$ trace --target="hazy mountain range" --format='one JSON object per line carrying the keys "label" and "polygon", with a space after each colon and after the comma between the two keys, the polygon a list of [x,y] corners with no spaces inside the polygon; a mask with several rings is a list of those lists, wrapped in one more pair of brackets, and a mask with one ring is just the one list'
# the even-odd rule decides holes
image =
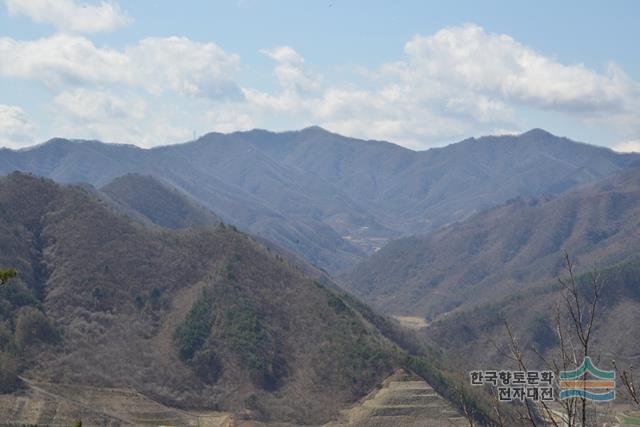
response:
{"label": "hazy mountain range", "polygon": [[412,236],[392,242],[344,276],[343,284],[354,293],[387,313],[436,316],[462,306],[490,300],[534,282],[554,277],[562,271],[562,251],[567,250],[575,258],[578,268],[583,270],[595,267],[605,267],[625,260],[637,258],[640,250],[640,163],[616,175],[560,195],[552,196],[517,198],[501,206],[479,213],[465,221],[450,225],[425,236]]}
{"label": "hazy mountain range", "polygon": [[472,138],[446,147],[417,152],[387,142],[367,141],[344,137],[313,126],[300,131],[277,133],[260,130],[227,134],[212,133],[188,143],[150,149],[88,141],[51,140],[39,146],[17,151],[0,149],[0,174],[21,170],[52,178],[60,182],[85,182],[101,188],[120,176],[132,173],[151,175],[192,198],[227,222],[270,240],[333,273],[343,270],[383,246],[388,239],[418,233],[423,234],[518,196],[556,194],[617,172],[639,157],[556,137],[542,130],[533,130],[518,136]]}
{"label": "hazy mountain range", "polygon": [[[168,406],[223,411],[254,420],[316,424],[333,419],[341,426],[353,417],[374,420],[399,377],[411,382],[419,377],[459,408],[461,400],[481,419],[492,416],[484,395],[461,397],[452,366],[497,362],[500,356],[485,349],[489,334],[500,335],[500,319],[520,315],[514,324],[526,342],[554,350],[550,317],[540,313],[559,295],[552,278],[561,273],[562,249],[570,250],[581,272],[596,263],[612,283],[604,313],[606,324],[597,345],[631,361],[634,357],[612,341],[625,322],[637,320],[637,270],[640,236],[640,156],[578,143],[536,129],[518,136],[472,138],[446,147],[416,152],[386,142],[351,139],[314,127],[295,132],[274,133],[258,130],[228,134],[208,134],[194,142],[151,149],[89,141],[54,140],[26,150],[0,150],[0,197],[0,266],[17,268],[19,276],[0,289],[0,388],[12,386],[3,372],[14,366],[23,376],[48,384],[48,390],[58,384],[134,390]],[[416,337],[355,298],[361,298],[386,314],[428,317],[431,324]],[[458,410],[434,394],[439,409],[430,415],[460,422]],[[338,284],[315,266],[340,274]],[[419,384],[420,393],[431,393],[429,385]],[[408,420],[418,421],[421,407]],[[342,293],[340,284],[357,297]]]}

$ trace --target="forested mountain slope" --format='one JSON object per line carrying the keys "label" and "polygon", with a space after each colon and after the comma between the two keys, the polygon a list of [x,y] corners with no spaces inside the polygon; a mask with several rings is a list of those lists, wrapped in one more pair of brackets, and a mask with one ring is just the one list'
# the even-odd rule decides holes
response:
{"label": "forested mountain slope", "polygon": [[514,136],[472,138],[446,147],[416,152],[387,142],[357,140],[312,127],[300,131],[276,133],[260,130],[227,134],[212,133],[188,143],[150,149],[88,141],[53,140],[26,150],[0,150],[0,173],[5,174],[15,170],[27,171],[63,182],[86,182],[99,188],[128,173],[151,175],[191,197],[229,223],[270,240],[335,274],[383,246],[387,239],[409,234],[424,234],[516,197],[558,193],[618,172],[639,156],[632,154],[620,154],[604,148],[578,143],[537,130]]}
{"label": "forested mountain slope", "polygon": [[556,196],[517,198],[504,205],[478,214],[466,220],[443,228],[426,236],[412,236],[394,241],[349,272],[342,281],[345,287],[387,313],[434,317],[462,306],[488,301],[517,290],[527,284],[555,277],[562,269],[562,252],[565,248],[575,259],[579,270],[584,271],[595,266],[603,267],[635,257],[640,250],[640,165],[635,165],[617,175],[588,186]]}

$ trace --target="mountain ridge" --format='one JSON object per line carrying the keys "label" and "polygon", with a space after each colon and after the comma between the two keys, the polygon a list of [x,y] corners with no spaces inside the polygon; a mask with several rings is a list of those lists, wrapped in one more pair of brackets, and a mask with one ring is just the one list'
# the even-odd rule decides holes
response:
{"label": "mountain ridge", "polygon": [[[49,406],[40,412],[37,422],[49,422],[51,409],[60,407],[60,399],[91,388],[91,396],[81,396],[82,408],[61,407],[65,420],[88,409],[94,397],[103,417],[130,390],[160,404],[156,418],[174,418],[177,409],[234,413],[241,420],[317,425],[336,417],[337,413],[372,390],[399,367],[413,371],[429,382],[435,391],[457,406],[471,404],[478,419],[488,419],[473,396],[461,396],[437,354],[390,320],[378,315],[363,303],[306,275],[305,271],[246,234],[224,224],[202,228],[177,230],[145,226],[127,217],[86,186],[63,185],[42,177],[16,172],[0,179],[0,265],[17,267],[19,275],[0,290],[0,368],[17,370],[26,381],[27,394],[20,392],[26,407],[44,402]],[[16,387],[0,375],[0,392],[14,392]],[[53,391],[46,400],[37,395],[47,388]],[[447,417],[456,415],[447,403]],[[113,390],[116,401],[105,401]],[[0,403],[17,401],[3,398]]]}
{"label": "mountain ridge", "polygon": [[518,286],[552,277],[561,271],[561,250],[565,249],[573,254],[580,269],[589,268],[594,263],[607,265],[623,261],[640,249],[637,238],[640,234],[640,167],[630,167],[619,174],[559,195],[542,197],[520,197],[423,236],[413,236],[394,241],[342,277],[341,283],[349,290],[389,314],[402,314],[434,317],[466,305],[487,301],[494,294],[517,290]]}
{"label": "mountain ridge", "polygon": [[221,223],[221,219],[212,212],[170,186],[149,175],[130,174],[119,177],[100,189],[102,193],[127,210],[136,212],[158,226],[173,229],[177,229],[193,227],[204,227]]}
{"label": "mountain ridge", "polygon": [[497,134],[489,134],[476,137],[472,136],[461,140],[419,150],[410,148],[387,140],[350,137],[332,131],[318,125],[311,125],[300,129],[274,131],[264,128],[257,128],[235,131],[227,133],[215,131],[207,132],[194,139],[150,147],[145,147],[134,144],[99,140],[95,139],[73,138],[54,136],[45,141],[30,146],[19,148],[0,147],[0,151],[5,150],[15,152],[30,151],[48,145],[62,142],[95,144],[122,147],[136,148],[144,151],[154,150],[194,143],[213,137],[260,135],[269,135],[273,136],[317,133],[326,135],[343,137],[359,143],[368,143],[388,145],[412,152],[419,153],[436,150],[471,141],[479,142],[485,140],[504,138],[531,137],[553,137],[580,144],[606,149],[617,153],[626,154],[622,152],[618,152],[611,148],[574,140],[565,136],[559,136],[542,128],[533,128],[519,133]]}
{"label": "mountain ridge", "polygon": [[21,170],[52,178],[60,182],[86,182],[99,188],[128,173],[151,175],[184,193],[221,217],[223,221],[234,224],[251,233],[273,241],[280,246],[335,274],[379,249],[390,239],[410,234],[424,234],[520,195],[556,194],[615,173],[640,157],[634,154],[620,154],[608,149],[575,142],[535,130],[516,136],[485,137],[424,151],[413,151],[388,142],[344,137],[320,128],[313,128],[278,133],[260,130],[228,134],[210,133],[190,142],[147,149],[130,146],[56,139],[27,151],[0,150],[0,174]]}
{"label": "mountain ridge", "polygon": [[[0,179],[0,264],[17,266],[20,276],[0,291],[3,340],[0,345],[3,356],[18,347],[21,367],[28,378],[47,382],[103,387],[132,388],[172,406],[211,408],[221,407],[256,418],[311,422],[323,420],[382,380],[394,367],[393,344],[336,293],[310,278],[270,250],[227,225],[180,231],[147,228],[131,221],[80,187],[59,185],[44,179],[17,173]],[[38,275],[39,264],[46,266],[46,271]],[[23,328],[24,319],[34,322]]]}

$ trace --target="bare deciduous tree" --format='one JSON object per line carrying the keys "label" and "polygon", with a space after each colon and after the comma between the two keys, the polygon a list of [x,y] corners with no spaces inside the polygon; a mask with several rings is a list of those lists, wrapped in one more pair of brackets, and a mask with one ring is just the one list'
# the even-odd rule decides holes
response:
{"label": "bare deciduous tree", "polygon": [[[563,256],[567,277],[558,279],[561,289],[561,301],[556,305],[555,316],[555,326],[558,343],[558,354],[550,360],[534,348],[531,349],[558,378],[561,371],[576,369],[586,357],[591,356],[593,332],[604,285],[596,268],[590,273],[588,284],[582,285],[576,280],[574,263],[566,251]],[[560,401],[561,411],[555,411],[545,402],[532,402],[525,400],[523,419],[532,426],[547,425],[572,427],[598,425],[598,414],[595,409],[589,410],[589,402],[583,396]],[[527,371],[523,352],[519,341],[506,319],[505,326],[509,339],[509,347],[507,357],[516,363],[522,371]],[[627,377],[632,390],[636,390],[633,381],[632,374]]]}
{"label": "bare deciduous tree", "polygon": [[[569,328],[573,329],[572,336],[578,340],[577,348],[573,345],[573,341],[569,339],[570,353],[566,349],[562,349],[563,358],[567,358],[576,366],[590,354],[592,334],[599,302],[601,298],[604,285],[597,270],[593,270],[589,276],[589,287],[591,302],[587,297],[586,292],[581,292],[575,276],[575,267],[569,255],[565,250],[564,255],[565,266],[568,274],[568,280],[560,278],[558,280],[563,289],[562,297],[565,303],[565,307],[569,316]],[[588,426],[587,399],[580,397],[577,415],[581,426]],[[562,332],[561,328],[562,322],[558,318],[557,323],[559,334]]]}
{"label": "bare deciduous tree", "polygon": [[633,366],[629,366],[628,370],[624,369],[619,369],[614,359],[613,363],[615,369],[625,389],[634,403],[638,406],[640,406],[640,389],[638,389],[638,385],[633,371]]}
{"label": "bare deciduous tree", "polygon": [[465,396],[466,396],[465,385],[465,381],[461,379],[455,388],[456,393],[458,394],[458,398],[461,404],[461,408],[464,416],[469,424],[469,427],[476,427],[476,421],[474,416],[471,410],[467,407]]}

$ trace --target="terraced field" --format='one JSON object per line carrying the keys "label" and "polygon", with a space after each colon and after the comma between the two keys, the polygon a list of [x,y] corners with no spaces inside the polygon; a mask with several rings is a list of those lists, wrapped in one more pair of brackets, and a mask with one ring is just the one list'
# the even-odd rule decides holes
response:
{"label": "terraced field", "polygon": [[447,401],[438,394],[423,380],[403,370],[398,370],[383,383],[381,388],[372,392],[357,405],[343,412],[339,420],[328,424],[324,427],[417,427],[464,426],[468,424],[465,418]]}
{"label": "terraced field", "polygon": [[132,390],[99,388],[50,384],[27,381],[27,389],[20,393],[0,396],[0,426],[32,425],[43,426],[71,426],[80,418],[85,426],[119,427],[124,426],[170,426],[227,427],[233,425],[233,418],[227,413],[193,413],[167,407]]}
{"label": "terraced field", "polygon": [[[224,427],[275,426],[246,420],[235,419],[231,414],[218,412],[199,413],[170,408],[132,390],[63,385],[26,381],[25,391],[9,395],[0,395],[0,426],[36,425],[41,426],[71,426],[80,418],[85,426],[117,427],[126,426]],[[323,427],[417,427],[464,426],[468,423],[455,408],[432,389],[425,381],[403,370],[398,370],[356,405],[343,411],[337,420],[328,423]]]}

